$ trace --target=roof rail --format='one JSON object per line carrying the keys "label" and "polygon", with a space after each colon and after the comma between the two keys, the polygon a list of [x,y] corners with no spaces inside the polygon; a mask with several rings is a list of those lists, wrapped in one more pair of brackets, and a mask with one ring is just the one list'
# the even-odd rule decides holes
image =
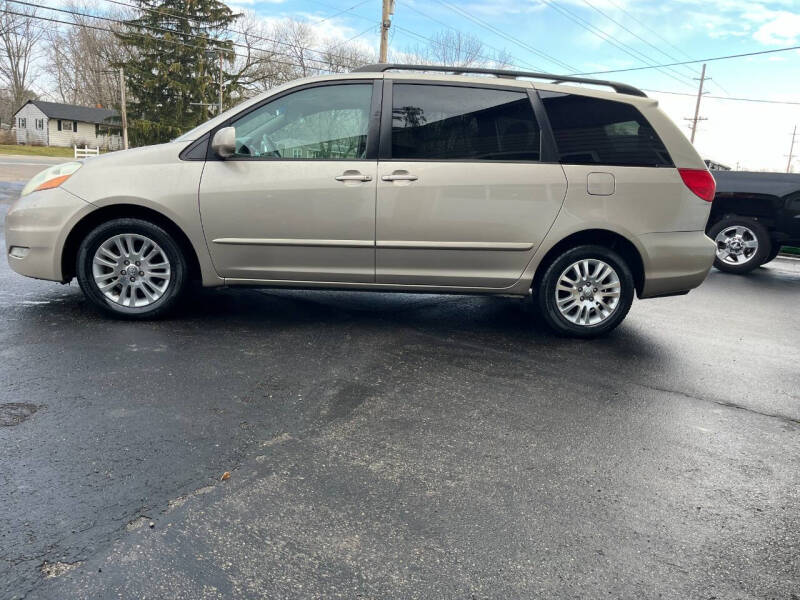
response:
{"label": "roof rail", "polygon": [[512,78],[524,77],[538,79],[548,79],[555,83],[567,82],[591,84],[611,87],[615,92],[623,94],[646,97],[646,94],[637,88],[623,83],[589,78],[533,72],[471,67],[432,65],[422,65],[387,63],[367,64],[357,68],[351,72],[384,72],[390,70],[406,70],[448,72],[459,74],[487,74],[499,77]]}

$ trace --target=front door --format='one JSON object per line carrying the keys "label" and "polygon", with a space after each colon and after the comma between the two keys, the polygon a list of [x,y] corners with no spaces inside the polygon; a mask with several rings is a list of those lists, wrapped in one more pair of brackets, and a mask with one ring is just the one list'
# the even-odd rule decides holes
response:
{"label": "front door", "polygon": [[[380,161],[376,218],[376,282],[392,284],[502,289],[515,284],[554,221],[566,194],[566,178],[560,165],[540,163],[540,130],[526,89],[475,87],[393,82],[392,89],[391,138],[388,156]],[[388,117],[384,116],[384,129],[388,129]]]}
{"label": "front door", "polygon": [[202,224],[215,268],[222,277],[241,280],[279,280],[305,282],[374,282],[375,194],[377,163],[368,141],[372,107],[373,84],[372,80],[352,83],[323,84],[288,93],[248,112],[229,124],[236,128],[236,154],[225,160],[210,160],[205,164],[199,191]]}

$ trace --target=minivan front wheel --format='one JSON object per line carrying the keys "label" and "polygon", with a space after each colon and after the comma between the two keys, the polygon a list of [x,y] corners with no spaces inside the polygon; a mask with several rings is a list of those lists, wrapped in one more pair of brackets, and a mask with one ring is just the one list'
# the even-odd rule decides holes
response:
{"label": "minivan front wheel", "polygon": [[132,319],[154,318],[161,315],[170,309],[181,295],[186,281],[187,265],[179,246],[164,229],[153,223],[139,219],[123,218],[104,223],[89,233],[79,248],[76,267],[79,284],[85,295],[93,304],[105,312],[117,317]]}
{"label": "minivan front wheel", "polygon": [[539,309],[545,324],[561,335],[588,338],[604,334],[615,328],[626,316],[632,303],[635,291],[633,277],[629,268],[622,257],[611,249],[602,246],[584,245],[565,251],[549,264],[535,291]]}

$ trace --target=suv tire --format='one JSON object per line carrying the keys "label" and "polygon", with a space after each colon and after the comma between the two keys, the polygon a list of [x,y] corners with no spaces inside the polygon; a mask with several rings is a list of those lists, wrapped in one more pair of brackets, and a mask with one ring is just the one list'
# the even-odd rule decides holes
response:
{"label": "suv tire", "polygon": [[626,262],[618,253],[604,246],[592,245],[582,245],[566,251],[555,258],[547,267],[535,291],[535,301],[538,305],[540,315],[548,327],[560,335],[583,338],[597,337],[611,331],[621,323],[630,309],[635,292],[634,279]]}
{"label": "suv tire", "polygon": [[744,217],[733,216],[722,219],[713,225],[709,230],[708,236],[717,244],[714,266],[721,271],[729,273],[740,274],[748,273],[767,261],[773,246],[768,230],[757,220]]}
{"label": "suv tire", "polygon": [[120,218],[103,223],[89,233],[79,247],[76,268],[78,282],[86,297],[100,310],[114,317],[125,319],[147,319],[160,317],[173,308],[186,287],[188,270],[186,260],[180,248],[171,235],[160,226],[145,220],[133,218]]}
{"label": "suv tire", "polygon": [[775,240],[771,240],[771,249],[769,253],[765,259],[761,264],[763,265],[768,263],[775,259],[779,253],[781,249],[781,244]]}

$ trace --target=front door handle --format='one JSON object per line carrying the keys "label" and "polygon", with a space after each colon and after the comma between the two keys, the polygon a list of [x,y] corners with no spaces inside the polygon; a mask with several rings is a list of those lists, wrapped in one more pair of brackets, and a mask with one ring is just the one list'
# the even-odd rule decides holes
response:
{"label": "front door handle", "polygon": [[372,177],[370,175],[366,175],[356,172],[351,171],[347,171],[341,175],[335,177],[335,180],[345,182],[349,181],[364,182],[372,181]]}
{"label": "front door handle", "polygon": [[406,173],[394,173],[389,175],[385,175],[381,177],[382,181],[415,181],[419,178],[417,176]]}

